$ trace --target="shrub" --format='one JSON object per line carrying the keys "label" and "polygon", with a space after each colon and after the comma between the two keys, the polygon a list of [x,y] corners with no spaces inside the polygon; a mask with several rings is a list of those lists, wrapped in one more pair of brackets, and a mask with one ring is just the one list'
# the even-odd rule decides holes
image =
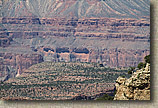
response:
{"label": "shrub", "polygon": [[144,63],[142,62],[140,62],[137,67],[139,69],[140,69],[144,67]]}
{"label": "shrub", "polygon": [[107,94],[103,95],[102,97],[95,99],[98,100],[113,100],[114,98],[114,96],[110,96]]}
{"label": "shrub", "polygon": [[146,63],[150,63],[150,55],[148,55],[144,57],[144,59]]}
{"label": "shrub", "polygon": [[130,67],[130,70],[129,68],[128,74],[132,74],[134,72],[135,68],[136,67]]}
{"label": "shrub", "polygon": [[125,78],[125,75],[120,76],[123,78]]}

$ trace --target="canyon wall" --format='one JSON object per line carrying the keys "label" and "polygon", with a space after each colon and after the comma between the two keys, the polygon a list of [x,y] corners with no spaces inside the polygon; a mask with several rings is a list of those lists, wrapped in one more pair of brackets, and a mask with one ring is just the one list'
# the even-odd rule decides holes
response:
{"label": "canyon wall", "polygon": [[[138,1],[122,0],[117,1],[113,0],[38,0],[34,1],[28,0],[0,0],[0,54],[9,55],[13,58],[19,59],[19,63],[16,63],[16,68],[13,64],[13,60],[4,59],[5,65],[14,66],[13,68],[16,70],[18,65],[21,74],[24,68],[25,69],[34,64],[39,63],[43,61],[66,62],[92,62],[103,63],[104,66],[113,67],[122,67],[137,66],[138,63],[143,61],[143,58],[150,53],[150,19],[149,15],[150,11],[149,0]],[[37,58],[34,54],[39,56]]]}
{"label": "canyon wall", "polygon": [[[107,66],[114,67],[122,67],[137,66],[138,63],[143,61],[144,56],[148,55],[150,52],[149,48],[150,46],[150,22],[146,19],[127,19],[105,18],[97,18],[77,19],[55,18],[32,18],[2,18],[0,22],[4,25],[1,28],[1,43],[1,47],[5,47],[5,49],[16,49],[15,46],[19,47],[23,46],[22,50],[32,51],[28,53],[39,53],[43,56],[45,61],[56,61],[54,62],[62,61],[92,62],[102,63]],[[9,41],[2,42],[4,39],[8,39]],[[6,46],[11,45],[8,47]]]}

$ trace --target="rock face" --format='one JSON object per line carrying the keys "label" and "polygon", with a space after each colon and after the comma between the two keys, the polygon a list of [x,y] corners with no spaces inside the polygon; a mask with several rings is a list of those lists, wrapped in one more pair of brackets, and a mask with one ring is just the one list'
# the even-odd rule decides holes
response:
{"label": "rock face", "polygon": [[131,77],[128,79],[120,77],[116,80],[116,84],[115,84],[117,92],[116,93],[114,100],[150,100],[150,64],[147,64],[145,68],[137,71],[133,73]]}
{"label": "rock face", "polygon": [[110,18],[87,18],[79,19],[75,18],[71,19],[63,18],[36,18],[32,17],[24,18],[10,18],[2,17],[1,22],[6,29],[7,27],[7,34],[11,37],[13,41],[8,43],[12,48],[16,46],[23,46],[23,49],[28,48],[32,50],[33,48],[34,53],[42,53],[46,61],[61,61],[70,62],[68,61],[92,62],[103,63],[111,67],[123,67],[136,66],[140,62],[142,62],[144,57],[150,53],[149,49],[150,43],[150,23],[148,19],[136,19],[128,18],[124,19]]}
{"label": "rock face", "polygon": [[0,23],[0,47],[5,47],[10,45],[10,41],[12,40],[12,37],[10,37],[8,31],[7,33],[7,29],[5,29],[3,25]]}
{"label": "rock face", "polygon": [[[80,48],[75,48],[75,50],[70,48],[45,48],[43,47],[38,49],[38,52],[43,53],[46,62],[47,61],[53,61],[57,62],[64,61],[68,62],[69,61],[76,62],[74,61],[81,62],[89,62],[102,63],[105,65],[103,66],[118,67],[124,67],[135,66],[141,61],[143,61],[143,57],[149,54],[149,50],[142,50],[118,49],[103,49],[98,51],[94,49],[90,49],[84,48],[84,50]],[[59,49],[61,50],[58,50]]]}
{"label": "rock face", "polygon": [[20,75],[24,70],[35,64],[37,64],[43,62],[43,57],[41,55],[37,54],[18,54],[4,53],[0,53],[0,81],[3,81],[9,79],[7,78],[12,78],[16,76],[16,75]]}

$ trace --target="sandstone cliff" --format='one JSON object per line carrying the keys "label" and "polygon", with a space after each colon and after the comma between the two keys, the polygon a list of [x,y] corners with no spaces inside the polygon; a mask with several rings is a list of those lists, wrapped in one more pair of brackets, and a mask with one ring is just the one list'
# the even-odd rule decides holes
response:
{"label": "sandstone cliff", "polygon": [[150,64],[147,63],[146,67],[143,69],[137,71],[133,73],[131,77],[128,79],[121,77],[120,77],[116,80],[116,84],[115,84],[117,92],[116,93],[114,100],[150,100]]}

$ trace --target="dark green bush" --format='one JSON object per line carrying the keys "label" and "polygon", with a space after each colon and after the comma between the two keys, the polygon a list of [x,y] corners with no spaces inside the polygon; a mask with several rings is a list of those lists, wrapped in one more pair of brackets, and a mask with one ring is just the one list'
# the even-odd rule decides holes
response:
{"label": "dark green bush", "polygon": [[95,99],[98,100],[113,100],[114,98],[114,96],[110,96],[107,94],[103,95],[102,97]]}
{"label": "dark green bush", "polygon": [[130,70],[129,68],[128,74],[132,74],[134,72],[135,68],[136,67],[130,67]]}
{"label": "dark green bush", "polygon": [[144,57],[144,59],[146,63],[150,63],[150,55],[148,55]]}
{"label": "dark green bush", "polygon": [[140,69],[144,67],[144,63],[142,62],[140,62],[137,67],[139,69]]}

